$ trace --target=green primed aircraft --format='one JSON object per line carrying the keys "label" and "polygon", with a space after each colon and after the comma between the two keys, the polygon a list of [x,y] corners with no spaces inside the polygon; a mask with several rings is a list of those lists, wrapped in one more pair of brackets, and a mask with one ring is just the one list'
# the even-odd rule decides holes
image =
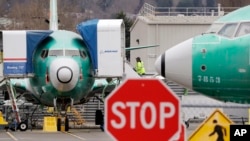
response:
{"label": "green primed aircraft", "polygon": [[185,41],[167,50],[157,58],[155,65],[157,72],[167,79],[171,80],[187,88],[198,92],[212,98],[225,102],[246,103],[250,104],[250,30],[250,5],[236,10],[220,18],[212,24],[210,28],[207,32]]}
{"label": "green primed aircraft", "polygon": [[[13,93],[14,90],[18,91],[20,95],[16,96],[9,96],[15,100],[10,100],[12,105],[13,111],[14,112],[21,131],[25,131],[28,127],[26,122],[21,120],[18,112],[18,108],[15,102],[16,97],[22,96],[28,101],[37,104],[54,107],[59,120],[57,125],[60,129],[62,123],[66,131],[68,130],[69,126],[66,110],[69,106],[71,107],[76,104],[80,104],[88,102],[91,98],[95,96],[95,93],[101,93],[105,95],[109,94],[116,86],[120,84],[120,80],[125,76],[125,64],[119,64],[115,61],[111,62],[117,66],[116,70],[121,70],[123,71],[121,75],[114,70],[113,69],[110,76],[96,76],[95,60],[93,51],[92,53],[93,48],[88,48],[89,42],[88,42],[93,36],[92,36],[96,29],[89,28],[89,21],[85,22],[88,27],[79,31],[80,34],[74,32],[58,29],[57,4],[57,0],[50,0],[50,21],[49,19],[50,29],[47,31],[25,31],[26,34],[33,34],[37,37],[36,33],[42,32],[46,34],[41,38],[38,34],[39,41],[35,41],[37,45],[32,53],[32,59],[31,64],[33,70],[32,74],[26,78],[20,78],[16,79],[15,77],[8,78],[10,83],[6,85],[9,93]],[[117,60],[124,62],[125,55],[123,53],[128,50],[134,50],[152,47],[156,47],[159,45],[151,45],[147,46],[131,47],[120,51],[114,49],[100,50],[100,54],[111,55],[114,53],[118,54]],[[20,66],[8,66],[8,62],[14,61],[12,57],[7,58],[8,47],[17,47],[17,44],[13,43],[13,36],[10,36],[8,41],[10,41],[11,45],[7,47],[3,45],[4,61],[4,72],[9,69],[12,69],[11,72],[15,72]],[[113,27],[117,23],[121,23],[121,30],[118,34],[122,36],[121,32],[123,33],[124,26],[121,19],[111,20]],[[103,118],[100,110],[96,112],[96,123],[101,124],[103,123]],[[7,33],[3,30],[0,34],[2,39],[2,43],[4,43],[3,39]],[[120,46],[124,46],[120,42],[116,41],[116,38],[112,38],[113,44],[117,42]],[[13,53],[13,50],[9,49],[10,54],[14,57],[20,53]],[[24,60],[30,61],[25,58],[17,58],[17,62]],[[99,39],[103,42],[107,43],[109,38],[104,38],[107,40]],[[114,31],[110,25],[107,27],[112,30],[112,35],[114,35]],[[85,33],[90,34],[87,38],[83,38]],[[17,38],[18,41],[29,40],[21,38]],[[14,33],[15,37],[23,32]],[[3,86],[5,81],[1,81],[0,86]],[[24,52],[28,54],[30,48],[29,48]],[[105,29],[102,28],[102,36]],[[96,97],[101,101],[104,100],[98,97]],[[12,32],[7,35],[13,35]],[[25,66],[20,67],[25,69]],[[139,77],[135,71],[134,73]],[[95,41],[94,44],[98,44]]]}
{"label": "green primed aircraft", "polygon": [[[80,35],[71,31],[61,30],[58,29],[57,9],[57,0],[50,0],[51,11],[50,20],[50,30],[53,31],[52,33],[38,44],[38,46],[34,52],[32,61],[34,68],[34,76],[28,78],[20,79],[10,79],[11,84],[20,92],[22,96],[26,98],[30,102],[47,106],[55,107],[57,112],[62,112],[57,115],[64,118],[65,118],[63,123],[65,123],[65,130],[68,131],[68,120],[65,113],[67,107],[72,105],[84,103],[88,102],[90,98],[94,96],[96,91],[103,92],[103,87],[107,85],[108,83],[105,78],[101,79],[95,78],[94,73],[94,68],[90,56],[89,51],[85,43]],[[18,121],[20,124],[20,130],[24,132],[27,128],[27,123],[22,121]],[[59,124],[62,122],[57,122]],[[57,127],[61,127],[60,125]]]}

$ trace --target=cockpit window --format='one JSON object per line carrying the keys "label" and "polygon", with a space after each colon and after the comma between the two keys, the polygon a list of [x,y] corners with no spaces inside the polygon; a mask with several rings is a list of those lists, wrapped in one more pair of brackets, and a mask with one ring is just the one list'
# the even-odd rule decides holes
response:
{"label": "cockpit window", "polygon": [[63,56],[63,50],[49,50],[48,56]]}
{"label": "cockpit window", "polygon": [[80,56],[81,55],[82,57],[82,51],[79,52],[79,50],[75,50],[63,49],[60,49],[56,50],[47,50],[47,56],[57,56],[55,57],[60,56]]}
{"label": "cockpit window", "polygon": [[48,55],[48,50],[43,50],[41,54],[42,59],[43,58],[46,58]]}
{"label": "cockpit window", "polygon": [[86,58],[87,54],[86,56],[86,52],[82,51],[80,51],[80,55],[83,59]]}
{"label": "cockpit window", "polygon": [[242,36],[248,34],[250,34],[250,22],[243,22],[245,23],[241,23],[236,34],[236,37]]}
{"label": "cockpit window", "polygon": [[78,50],[65,50],[65,56],[79,56],[80,55]]}
{"label": "cockpit window", "polygon": [[211,25],[211,26],[206,33],[216,33],[221,29],[224,24],[222,23],[215,23]]}
{"label": "cockpit window", "polygon": [[233,36],[235,32],[236,26],[237,28],[237,23],[232,23],[224,25],[222,29],[218,32],[219,35],[227,37],[233,37]]}

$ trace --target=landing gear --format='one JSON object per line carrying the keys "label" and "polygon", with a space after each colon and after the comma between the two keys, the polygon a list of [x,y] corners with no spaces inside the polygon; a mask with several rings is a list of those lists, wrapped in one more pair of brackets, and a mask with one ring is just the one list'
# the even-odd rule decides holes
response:
{"label": "landing gear", "polygon": [[69,131],[69,120],[66,116],[65,121],[65,131]]}
{"label": "landing gear", "polygon": [[[67,109],[73,107],[73,103],[74,103],[73,99],[61,99],[55,98],[54,101],[54,107],[56,110],[58,114],[57,117],[57,131],[69,131],[69,120],[67,116]],[[69,103],[70,101],[70,105],[64,104],[57,105],[58,99],[60,102],[61,103]]]}
{"label": "landing gear", "polygon": [[66,116],[64,117],[58,117],[57,122],[57,131],[69,131],[69,121],[67,117]]}
{"label": "landing gear", "polygon": [[61,131],[61,118],[58,117],[57,122],[57,131]]}

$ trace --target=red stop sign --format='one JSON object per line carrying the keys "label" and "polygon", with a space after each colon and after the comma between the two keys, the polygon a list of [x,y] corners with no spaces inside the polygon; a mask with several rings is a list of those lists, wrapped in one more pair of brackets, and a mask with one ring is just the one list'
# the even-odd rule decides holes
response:
{"label": "red stop sign", "polygon": [[105,101],[105,124],[106,132],[112,136],[114,140],[125,141],[136,141],[140,140],[147,141],[151,141],[155,140],[160,141],[164,141],[172,139],[178,137],[180,129],[180,105],[179,98],[163,83],[157,79],[128,79],[107,97]]}

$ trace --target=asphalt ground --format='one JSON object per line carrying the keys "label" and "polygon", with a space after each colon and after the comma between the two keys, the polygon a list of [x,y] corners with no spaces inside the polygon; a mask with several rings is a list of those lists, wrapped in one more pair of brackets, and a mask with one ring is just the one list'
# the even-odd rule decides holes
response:
{"label": "asphalt ground", "polygon": [[[3,129],[1,129],[0,132],[0,141],[58,141],[56,140],[61,141],[112,141],[112,139],[107,133],[103,132],[99,129],[70,129],[70,131],[68,132],[44,132],[44,131],[40,129],[28,130],[24,132],[18,131],[13,131],[9,130],[7,131]],[[189,127],[186,130],[186,138],[193,133],[195,129],[199,126],[199,123],[190,123]]]}
{"label": "asphalt ground", "polygon": [[71,129],[70,132],[45,132],[42,130],[28,130],[24,132],[18,131],[6,131],[8,132],[4,131],[6,130],[0,131],[0,141],[111,141],[112,139],[104,132],[103,132],[99,129]]}

